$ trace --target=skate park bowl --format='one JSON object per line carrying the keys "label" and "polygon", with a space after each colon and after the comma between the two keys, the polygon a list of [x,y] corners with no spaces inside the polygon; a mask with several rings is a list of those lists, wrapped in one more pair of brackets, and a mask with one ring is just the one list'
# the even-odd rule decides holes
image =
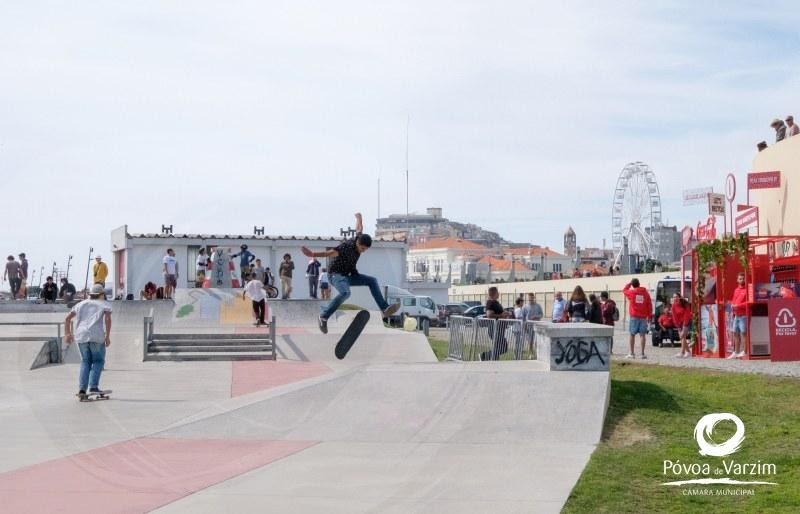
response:
{"label": "skate park bowl", "polygon": [[[0,360],[0,418],[4,457],[0,462],[0,491],[6,512],[220,512],[510,512],[559,512],[599,441],[608,402],[609,374],[603,371],[552,371],[548,362],[533,360],[481,362],[437,361],[424,334],[385,327],[377,311],[345,360],[335,359],[332,349],[356,311],[343,311],[331,319],[328,335],[317,328],[319,301],[269,300],[270,316],[276,316],[276,361],[142,361],[143,319],[151,314],[159,331],[249,334],[266,328],[254,327],[249,303],[228,289],[180,295],[173,301],[112,301],[112,331],[100,388],[114,389],[109,401],[80,404],[76,399],[80,355],[69,346],[62,362],[29,369],[42,347],[36,327],[0,326],[3,351]],[[0,322],[62,322],[68,309],[6,312],[0,304]]]}

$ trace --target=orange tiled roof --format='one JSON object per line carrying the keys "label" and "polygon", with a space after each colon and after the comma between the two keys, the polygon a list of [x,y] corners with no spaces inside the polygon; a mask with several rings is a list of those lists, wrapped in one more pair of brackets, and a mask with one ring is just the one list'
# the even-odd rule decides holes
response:
{"label": "orange tiled roof", "polygon": [[564,255],[553,250],[548,247],[530,247],[526,248],[519,248],[507,249],[503,251],[504,254],[508,254],[518,256],[539,256],[543,255],[557,257],[564,257]]}
{"label": "orange tiled roof", "polygon": [[[501,259],[487,256],[482,258],[479,262],[484,263],[490,263],[492,271],[511,271],[512,264],[510,260]],[[520,263],[517,263],[516,267],[517,271],[522,269]]]}
{"label": "orange tiled roof", "polygon": [[450,238],[433,239],[422,243],[418,243],[411,246],[410,250],[429,249],[450,249],[473,250],[486,250],[489,248],[476,243],[458,238],[448,237]]}

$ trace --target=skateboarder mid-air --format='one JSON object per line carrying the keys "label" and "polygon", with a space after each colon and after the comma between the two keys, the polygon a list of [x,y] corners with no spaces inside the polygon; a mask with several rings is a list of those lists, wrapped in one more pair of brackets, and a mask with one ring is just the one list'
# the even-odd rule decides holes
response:
{"label": "skateboarder mid-air", "polygon": [[367,286],[384,317],[388,317],[394,314],[399,308],[399,304],[390,306],[382,295],[376,277],[360,274],[356,267],[359,257],[371,247],[372,241],[371,236],[362,233],[363,226],[361,213],[356,213],[356,237],[343,241],[337,248],[321,252],[313,252],[306,247],[302,248],[302,253],[308,257],[333,258],[329,271],[329,282],[337,290],[337,294],[327,305],[321,308],[321,313],[318,320],[320,329],[323,333],[327,333],[327,320],[341,305],[350,295],[350,287],[355,286]]}

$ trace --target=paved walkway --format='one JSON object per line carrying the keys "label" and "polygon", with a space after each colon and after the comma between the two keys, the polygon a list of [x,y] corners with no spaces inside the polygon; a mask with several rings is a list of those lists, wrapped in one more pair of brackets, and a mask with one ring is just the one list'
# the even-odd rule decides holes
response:
{"label": "paved walkway", "polygon": [[[660,348],[653,346],[648,333],[645,353],[649,359],[643,360],[639,359],[640,345],[637,335],[636,347],[637,363],[660,365],[687,368],[701,368],[732,372],[758,373],[768,375],[792,377],[800,377],[800,362],[774,362],[767,360],[724,359],[695,357],[689,358],[679,358],[675,355],[680,353],[680,346]],[[615,334],[615,342],[613,352],[613,359],[617,361],[622,360],[629,351],[628,334],[618,330]]]}

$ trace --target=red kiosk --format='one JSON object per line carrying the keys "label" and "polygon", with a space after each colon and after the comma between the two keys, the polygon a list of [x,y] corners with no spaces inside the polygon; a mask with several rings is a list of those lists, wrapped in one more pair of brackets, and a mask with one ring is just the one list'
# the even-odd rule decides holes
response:
{"label": "red kiosk", "polygon": [[[705,274],[701,302],[699,295],[692,298],[693,307],[699,310],[698,339],[692,350],[696,357],[725,358],[733,352],[733,317],[730,300],[737,285],[737,274],[744,272],[748,291],[747,330],[744,343],[745,359],[770,359],[774,361],[800,360],[800,236],[749,236],[746,246],[747,270],[738,255],[727,257],[720,266],[712,265]],[[700,279],[696,247],[691,252],[693,290],[699,293]]]}

